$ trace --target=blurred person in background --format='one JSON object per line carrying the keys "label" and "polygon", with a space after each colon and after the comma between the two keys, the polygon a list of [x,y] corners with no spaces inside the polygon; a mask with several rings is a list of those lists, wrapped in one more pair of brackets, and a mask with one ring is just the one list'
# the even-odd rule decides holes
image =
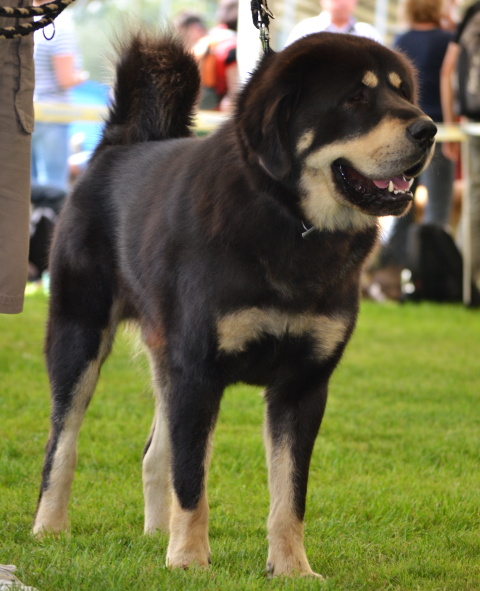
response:
{"label": "blurred person in background", "polygon": [[[2,164],[0,172],[0,313],[17,313],[22,312],[27,275],[29,239],[30,189],[30,158],[31,136],[34,126],[33,103],[34,74],[33,59],[33,36],[29,35],[12,39],[0,38],[0,157]],[[19,23],[11,18],[0,17],[0,28],[15,26]],[[8,4],[14,8],[23,8],[31,3],[27,0],[11,0]]]}
{"label": "blurred person in background", "polygon": [[300,38],[313,33],[321,32],[344,33],[352,34],[370,38],[381,43],[381,37],[375,28],[370,24],[363,22],[359,22],[355,19],[354,15],[357,5],[357,0],[320,0],[321,12],[318,16],[308,18],[298,23],[292,30],[287,39],[286,45],[289,45]]}
{"label": "blurred person in background", "polygon": [[[70,16],[65,10],[54,22],[45,29],[34,32],[35,89],[34,101],[61,104],[68,104],[72,102],[70,89],[88,78],[88,74],[82,70],[80,57]],[[53,123],[36,121],[32,141],[32,182],[57,188],[66,191],[68,187],[69,123]],[[34,5],[39,6],[46,3],[44,0],[34,0]]]}
{"label": "blurred person in background", "polygon": [[[34,76],[33,55],[33,39],[31,35],[10,38],[0,37],[0,155],[2,166],[0,173],[0,314],[16,314],[22,312],[27,275],[29,239],[30,186],[30,161],[31,135],[34,126],[33,103]],[[14,574],[17,570],[15,566],[0,564],[0,588],[30,591],[37,591],[32,587],[27,587]],[[0,16],[0,29],[28,23],[28,19],[19,20]],[[23,8],[30,5],[29,0],[10,0],[9,6],[13,8]]]}
{"label": "blurred person in background", "polygon": [[199,15],[189,12],[182,12],[174,20],[174,27],[179,36],[181,37],[184,42],[186,47],[192,51],[199,40],[207,36],[208,32],[204,19]]}
{"label": "blurred person in background", "polygon": [[[442,28],[444,13],[443,0],[407,0],[404,7],[408,30],[395,39],[394,48],[406,54],[414,64],[417,70],[419,85],[419,104],[421,109],[436,122],[443,122],[440,89],[440,75],[447,48],[453,37],[453,33]],[[414,183],[411,190],[414,194],[419,184],[427,188],[428,197],[422,222],[436,225],[445,229],[449,223],[451,210],[455,171],[452,161],[443,155],[441,143],[437,143],[431,164]],[[408,239],[409,229],[416,217],[414,205],[406,216],[395,218],[388,238],[380,253],[379,268],[374,277],[374,282],[380,284],[385,294],[392,299],[401,299],[401,271],[408,266]]]}
{"label": "blurred person in background", "polygon": [[238,0],[221,0],[218,6],[217,18],[218,24],[211,29],[208,33],[195,44],[193,51],[198,61],[201,75],[201,94],[199,104],[200,109],[227,111],[232,109],[235,97],[238,90],[239,80],[237,61],[237,40]]}
{"label": "blurred person in background", "polygon": [[[441,78],[442,107],[445,124],[454,124],[460,115],[473,122],[480,122],[480,113],[475,114],[456,112],[462,110],[461,100],[459,102],[460,85],[473,83],[472,93],[480,96],[480,71],[478,65],[478,60],[471,77],[464,80],[456,74],[462,51],[462,43],[467,42],[464,36],[470,37],[473,42],[473,46],[478,46],[474,58],[480,56],[480,46],[478,42],[480,38],[480,2],[475,2],[468,8],[453,37],[448,47],[442,67]],[[470,244],[472,256],[472,272],[475,283],[480,287],[480,136],[469,135],[467,140],[468,144],[468,178],[464,179],[467,183],[467,192],[469,196],[469,224]],[[454,162],[458,162],[460,157],[460,144],[453,142],[444,142],[442,146],[445,155]]]}

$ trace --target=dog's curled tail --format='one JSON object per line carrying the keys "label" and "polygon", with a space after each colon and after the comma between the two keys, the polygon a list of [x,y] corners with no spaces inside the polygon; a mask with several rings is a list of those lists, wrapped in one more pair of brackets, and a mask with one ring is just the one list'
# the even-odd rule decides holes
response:
{"label": "dog's curled tail", "polygon": [[109,110],[103,135],[103,145],[119,145],[190,136],[194,110],[200,87],[200,77],[197,63],[193,55],[185,49],[183,43],[172,34],[166,33],[159,35],[143,33],[135,33],[117,44],[118,59],[116,69],[113,102]]}

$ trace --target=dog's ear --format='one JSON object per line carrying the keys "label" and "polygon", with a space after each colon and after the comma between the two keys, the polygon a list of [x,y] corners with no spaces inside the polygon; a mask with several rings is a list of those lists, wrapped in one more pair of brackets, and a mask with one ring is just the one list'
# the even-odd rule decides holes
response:
{"label": "dog's ear", "polygon": [[278,180],[286,179],[291,172],[293,163],[289,125],[295,100],[289,93],[277,94],[275,97],[275,90],[263,103],[259,101],[255,103],[248,101],[239,119],[242,137],[250,154],[254,155],[257,161],[268,174]]}
{"label": "dog's ear", "polygon": [[289,141],[289,124],[291,113],[291,101],[289,95],[284,95],[271,104],[267,106],[263,114],[261,140],[258,149],[259,162],[264,169],[273,177],[280,180],[284,179],[290,174],[292,167],[292,156]]}

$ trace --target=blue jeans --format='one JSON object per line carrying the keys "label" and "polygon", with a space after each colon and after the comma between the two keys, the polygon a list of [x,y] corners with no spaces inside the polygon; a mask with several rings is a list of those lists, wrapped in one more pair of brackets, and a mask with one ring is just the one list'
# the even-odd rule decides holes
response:
{"label": "blue jeans", "polygon": [[32,136],[32,182],[42,185],[49,185],[67,191],[68,185],[69,130],[68,124],[35,122],[35,130]]}

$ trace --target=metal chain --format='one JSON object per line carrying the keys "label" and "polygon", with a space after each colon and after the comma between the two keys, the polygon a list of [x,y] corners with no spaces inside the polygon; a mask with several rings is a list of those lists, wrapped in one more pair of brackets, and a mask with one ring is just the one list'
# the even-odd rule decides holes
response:
{"label": "metal chain", "polygon": [[251,7],[253,24],[260,32],[260,38],[264,53],[270,53],[270,44],[269,46],[270,39],[269,28],[270,20],[275,18],[273,14],[268,7],[267,0],[251,0]]}

